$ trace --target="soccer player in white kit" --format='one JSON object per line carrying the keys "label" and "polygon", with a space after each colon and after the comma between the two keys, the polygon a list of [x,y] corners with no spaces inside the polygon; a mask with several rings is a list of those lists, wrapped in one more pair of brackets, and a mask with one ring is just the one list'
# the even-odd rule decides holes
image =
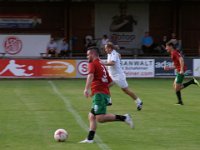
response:
{"label": "soccer player in white kit", "polygon": [[108,66],[108,70],[109,74],[114,82],[115,83],[128,95],[136,102],[137,106],[137,110],[141,110],[142,108],[143,103],[139,97],[133,92],[128,88],[128,84],[126,80],[126,77],[122,69],[121,64],[120,57],[121,57],[119,53],[114,49],[114,45],[110,42],[108,42],[105,46],[105,50],[107,54],[107,62],[104,62],[104,65]]}

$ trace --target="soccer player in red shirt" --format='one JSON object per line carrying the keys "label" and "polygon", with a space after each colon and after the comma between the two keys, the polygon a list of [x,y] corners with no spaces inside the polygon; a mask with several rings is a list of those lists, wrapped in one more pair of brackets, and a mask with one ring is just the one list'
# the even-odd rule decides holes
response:
{"label": "soccer player in red shirt", "polygon": [[178,100],[178,105],[183,105],[183,103],[181,95],[181,90],[192,84],[196,84],[196,85],[200,86],[198,81],[194,78],[191,80],[183,84],[182,83],[184,79],[184,73],[186,69],[186,64],[185,66],[184,60],[179,51],[177,50],[176,49],[174,44],[170,42],[166,44],[166,48],[167,52],[169,52],[174,65],[173,67],[164,67],[164,71],[165,70],[175,69],[176,71],[176,77],[174,83],[174,89],[175,89]]}
{"label": "soccer player in red shirt", "polygon": [[[103,64],[101,64],[99,57],[98,49],[94,47],[92,47],[87,50],[87,57],[89,61],[88,68],[89,73],[88,74],[85,87],[84,94],[87,98],[91,96],[92,96],[92,107],[91,111],[88,116],[90,126],[89,129],[90,129],[88,135],[86,139],[80,142],[81,143],[93,143],[93,141],[97,126],[97,122],[103,123],[106,122],[121,121],[127,123],[132,129],[133,127],[133,123],[130,115],[129,114],[121,115],[107,114],[106,112],[106,108],[109,103],[110,97],[109,85],[112,81],[107,71],[107,70]],[[90,92],[90,87],[91,89],[91,95]]]}

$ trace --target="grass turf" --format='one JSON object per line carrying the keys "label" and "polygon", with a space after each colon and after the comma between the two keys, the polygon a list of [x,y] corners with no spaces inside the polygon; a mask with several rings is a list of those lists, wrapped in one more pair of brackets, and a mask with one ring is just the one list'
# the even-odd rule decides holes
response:
{"label": "grass turf", "polygon": [[[198,150],[200,146],[200,121],[199,117],[200,109],[200,102],[199,100],[200,90],[197,86],[193,85],[182,91],[183,100],[185,104],[184,106],[175,106],[176,101],[176,97],[172,87],[173,79],[128,79],[129,85],[144,102],[144,108],[139,113],[136,109],[136,104],[116,86],[111,88],[113,106],[108,107],[108,112],[118,114],[130,113],[133,117],[136,128],[131,130],[126,124],[119,122],[112,123],[98,124],[97,133],[107,147],[101,148],[102,144],[99,140],[94,144],[79,144],[78,142],[86,137],[87,133],[79,124],[71,111],[75,111],[78,116],[88,125],[87,115],[92,101],[83,97],[83,92],[85,80],[66,79],[68,80],[52,80],[50,83],[49,80],[0,80],[0,87],[1,94],[0,103],[0,149],[5,150],[56,150],[54,149],[64,150],[68,149],[73,150],[90,150],[107,149],[119,150],[123,149],[130,150],[136,149],[143,150]],[[60,143],[54,141],[53,136],[54,131],[59,128],[65,128],[69,133],[69,138],[66,142]],[[52,88],[51,82],[54,86]]]}

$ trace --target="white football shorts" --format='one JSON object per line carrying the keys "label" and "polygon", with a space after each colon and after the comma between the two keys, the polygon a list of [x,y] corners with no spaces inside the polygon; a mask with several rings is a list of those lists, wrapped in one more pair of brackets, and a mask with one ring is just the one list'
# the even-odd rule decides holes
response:
{"label": "white football shorts", "polygon": [[113,82],[117,84],[120,88],[127,88],[128,86],[128,82],[127,84],[126,78],[122,78],[118,77],[116,78],[112,78]]}

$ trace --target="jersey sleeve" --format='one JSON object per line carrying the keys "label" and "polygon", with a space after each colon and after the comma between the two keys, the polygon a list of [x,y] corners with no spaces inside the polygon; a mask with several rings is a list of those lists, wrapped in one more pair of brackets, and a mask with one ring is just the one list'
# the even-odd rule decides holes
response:
{"label": "jersey sleeve", "polygon": [[93,63],[89,63],[88,66],[88,74],[90,74],[90,73],[94,74],[95,70],[94,64]]}
{"label": "jersey sleeve", "polygon": [[116,62],[118,57],[118,54],[116,53],[111,53],[110,61]]}
{"label": "jersey sleeve", "polygon": [[107,72],[108,79],[108,83],[109,85],[112,81],[112,80],[109,74]]}

